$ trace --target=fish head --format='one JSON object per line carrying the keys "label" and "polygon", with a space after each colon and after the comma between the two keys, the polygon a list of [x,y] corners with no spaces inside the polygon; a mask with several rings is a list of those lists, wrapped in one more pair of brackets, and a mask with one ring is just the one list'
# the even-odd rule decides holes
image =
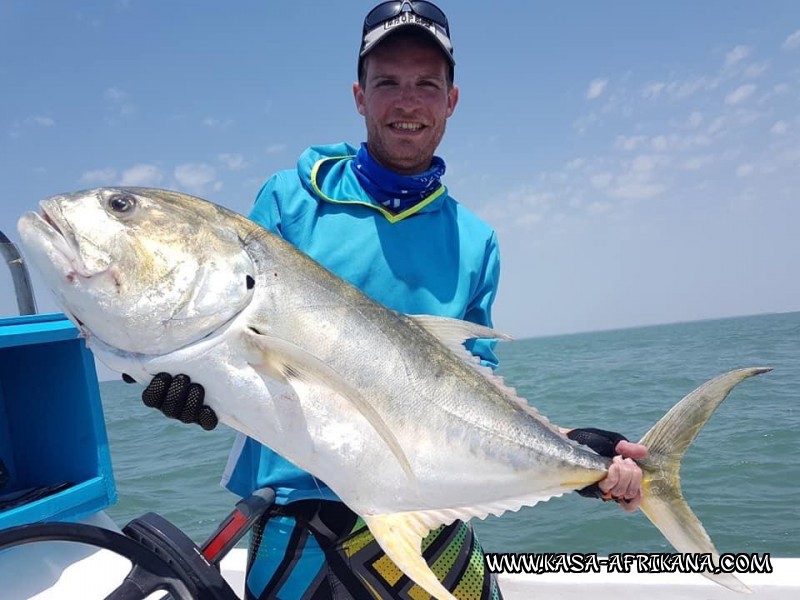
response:
{"label": "fish head", "polygon": [[210,203],[175,192],[141,188],[101,188],[54,196],[41,201],[39,212],[28,212],[19,219],[18,227],[25,256],[39,271],[61,307],[90,341],[93,336],[109,346],[129,353],[164,354],[202,339],[235,318],[251,302],[254,266],[227,211]]}

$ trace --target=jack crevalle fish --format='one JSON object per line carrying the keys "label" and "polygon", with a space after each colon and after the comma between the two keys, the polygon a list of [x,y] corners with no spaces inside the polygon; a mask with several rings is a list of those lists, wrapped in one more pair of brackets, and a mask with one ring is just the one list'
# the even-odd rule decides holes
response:
{"label": "jack crevalle fish", "polygon": [[[216,205],[175,192],[140,188],[105,188],[55,196],[40,202],[40,211],[23,214],[18,225],[26,258],[39,269],[67,315],[80,329],[94,353],[106,365],[146,383],[158,372],[185,373],[206,389],[206,401],[223,422],[265,444],[325,482],[352,510],[361,515],[381,547],[405,574],[437,599],[454,598],[438,581],[421,556],[421,540],[433,528],[456,520],[496,515],[582,488],[603,478],[611,461],[569,440],[468,353],[462,344],[466,338],[506,338],[492,329],[452,319],[400,314],[376,303],[281,239],[245,218]],[[674,406],[641,440],[651,454],[639,462],[644,472],[642,510],[680,552],[719,554],[681,494],[679,478],[680,459],[706,421],[737,383],[768,368],[749,368],[730,372],[706,383]],[[740,592],[748,589],[732,575],[708,571],[707,577]]]}

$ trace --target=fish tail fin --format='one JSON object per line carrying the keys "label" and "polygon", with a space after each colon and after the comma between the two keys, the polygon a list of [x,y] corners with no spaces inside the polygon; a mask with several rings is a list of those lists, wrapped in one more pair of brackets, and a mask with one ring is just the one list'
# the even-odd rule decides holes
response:
{"label": "fish tail fin", "polygon": [[702,572],[706,577],[734,591],[749,592],[749,588],[731,574],[717,572],[719,565],[719,554],[699,519],[695,516],[682,494],[680,483],[680,465],[685,452],[715,410],[737,384],[749,377],[770,371],[772,369],[759,367],[735,370],[714,378],[696,389],[680,401],[645,434],[640,443],[648,447],[649,456],[639,462],[644,472],[642,511],[678,551],[685,553],[710,554],[714,565],[713,569]]}
{"label": "fish tail fin", "polygon": [[370,531],[385,553],[403,573],[437,600],[457,600],[441,583],[423,558],[421,547],[422,539],[429,533],[431,526],[421,514],[410,512],[368,516],[362,517]]}

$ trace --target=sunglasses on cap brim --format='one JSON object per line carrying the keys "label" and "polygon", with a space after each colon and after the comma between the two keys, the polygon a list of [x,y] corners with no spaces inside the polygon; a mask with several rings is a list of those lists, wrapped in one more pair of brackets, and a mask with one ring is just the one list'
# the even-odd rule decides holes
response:
{"label": "sunglasses on cap brim", "polygon": [[435,5],[430,2],[422,0],[415,1],[405,0],[383,2],[371,10],[364,19],[363,33],[366,33],[378,25],[399,15],[403,12],[405,5],[408,5],[411,10],[415,15],[428,20],[444,28],[445,32],[449,37],[449,25],[446,15]]}

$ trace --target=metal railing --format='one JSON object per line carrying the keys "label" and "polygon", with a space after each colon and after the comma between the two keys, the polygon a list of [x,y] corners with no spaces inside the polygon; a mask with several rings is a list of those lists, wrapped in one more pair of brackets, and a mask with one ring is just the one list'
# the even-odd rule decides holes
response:
{"label": "metal railing", "polygon": [[18,309],[20,315],[25,315],[36,314],[37,310],[33,291],[28,271],[26,265],[15,244],[0,230],[0,253],[8,266],[10,270],[15,292]]}

